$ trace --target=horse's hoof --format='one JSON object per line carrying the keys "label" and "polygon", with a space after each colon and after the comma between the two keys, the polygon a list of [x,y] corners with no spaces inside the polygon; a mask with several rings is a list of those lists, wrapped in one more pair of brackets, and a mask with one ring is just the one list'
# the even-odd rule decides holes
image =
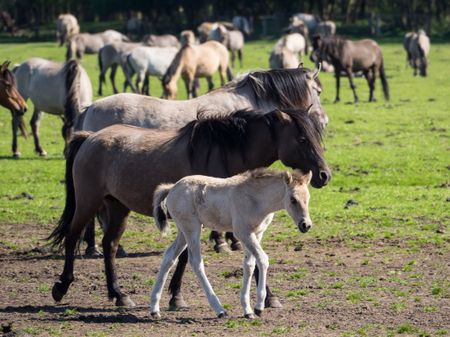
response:
{"label": "horse's hoof", "polygon": [[252,313],[248,313],[250,314],[246,314],[243,316],[247,319],[251,319],[252,320],[256,318],[254,314]]}
{"label": "horse's hoof", "polygon": [[261,317],[263,310],[257,309],[255,307],[254,312],[258,317]]}
{"label": "horse's hoof", "polygon": [[214,249],[216,253],[231,253],[231,252],[230,248],[229,248],[227,243],[220,243],[222,244],[218,244],[214,245]]}
{"label": "horse's hoof", "polygon": [[181,294],[176,296],[172,297],[169,302],[169,311],[175,311],[186,310],[188,309],[188,305],[187,304],[184,300]]}
{"label": "horse's hoof", "polygon": [[45,157],[49,154],[44,150],[40,150],[42,151],[37,151],[38,155],[42,157]]}
{"label": "horse's hoof", "polygon": [[14,152],[13,155],[13,159],[19,159],[21,157],[21,153],[17,151],[18,152]]}
{"label": "horse's hoof", "polygon": [[151,315],[152,319],[160,319],[161,317],[160,312],[151,312]]}
{"label": "horse's hoof", "polygon": [[116,257],[119,258],[124,258],[128,256],[127,252],[124,250],[123,246],[119,245],[116,253]]}
{"label": "horse's hoof", "polygon": [[56,282],[52,288],[52,296],[55,302],[60,302],[63,297],[64,297],[65,293],[62,292],[59,288],[59,287],[61,284],[60,282]]}
{"label": "horse's hoof", "polygon": [[242,250],[242,244],[239,242],[233,242],[231,245],[231,250],[234,251],[238,251]]}
{"label": "horse's hoof", "polygon": [[281,308],[283,307],[277,296],[267,296],[265,300],[265,307],[268,308]]}
{"label": "horse's hoof", "polygon": [[84,257],[91,257],[93,258],[98,257],[102,257],[103,255],[99,249],[97,245],[93,246],[90,246],[86,248]]}
{"label": "horse's hoof", "polygon": [[115,305],[118,306],[130,308],[135,307],[136,305],[131,299],[129,296],[124,296],[117,298]]}
{"label": "horse's hoof", "polygon": [[218,318],[228,318],[228,313],[225,311],[223,311],[218,314]]}

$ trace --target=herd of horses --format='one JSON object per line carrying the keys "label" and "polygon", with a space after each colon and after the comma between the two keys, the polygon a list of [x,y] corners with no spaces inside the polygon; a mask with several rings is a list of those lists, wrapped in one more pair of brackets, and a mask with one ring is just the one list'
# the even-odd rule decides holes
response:
{"label": "herd of horses", "polygon": [[[120,93],[92,102],[92,87],[89,77],[79,61],[70,59],[63,64],[35,57],[9,70],[9,61],[2,64],[0,71],[0,104],[12,111],[13,156],[18,158],[17,135],[19,129],[25,137],[27,132],[23,117],[27,109],[26,99],[31,99],[35,108],[30,122],[37,154],[46,156],[39,139],[39,123],[42,112],[60,115],[63,120],[62,134],[65,141],[66,170],[65,174],[66,198],[63,214],[49,239],[53,246],[66,251],[63,271],[52,289],[52,296],[57,303],[64,297],[74,279],[73,273],[77,247],[83,234],[88,246],[86,252],[99,253],[95,245],[94,224],[97,218],[104,232],[102,243],[108,294],[120,306],[134,306],[134,302],[119,285],[115,263],[130,211],[154,217],[158,228],[165,232],[168,218],[174,219],[178,229],[177,238],[167,250],[151,296],[151,314],[160,317],[159,300],[170,269],[178,262],[169,287],[171,296],[169,307],[174,310],[187,307],[181,292],[182,277],[188,260],[206,293],[210,304],[219,317],[227,316],[205,274],[200,249],[201,225],[211,228],[216,251],[227,250],[224,231],[235,249],[242,247],[245,252],[241,298],[245,318],[253,318],[261,314],[265,307],[280,307],[280,302],[267,285],[268,257],[259,244],[276,210],[285,208],[301,232],[307,232],[312,225],[308,210],[309,194],[307,185],[320,189],[331,180],[331,172],[323,156],[322,134],[328,123],[328,118],[320,103],[321,86],[318,76],[323,63],[335,72],[337,86],[336,101],[339,101],[339,76],[348,76],[356,103],[358,99],[353,82],[354,73],[362,71],[370,87],[369,102],[374,100],[375,76],[380,75],[385,98],[390,99],[381,48],[372,40],[353,41],[336,36],[334,22],[315,22],[307,16],[294,16],[286,33],[277,42],[270,56],[271,70],[252,71],[234,79],[228,60],[236,51],[242,67],[242,49],[246,32],[226,22],[205,23],[198,27],[199,39],[190,31],[183,31],[180,40],[170,35],[144,37],[147,44],[130,42],[126,36],[111,30],[96,34],[81,33],[77,21],[72,15],[65,14],[58,17],[57,36],[60,44],[67,44],[67,56],[81,58],[84,53],[98,53],[100,75],[99,94],[108,68],[112,68],[111,79],[115,93],[114,75],[119,65],[125,73],[124,91],[128,85],[137,93]],[[424,31],[404,36],[408,63],[425,76],[429,41]],[[149,89],[148,74],[161,78],[163,98],[141,95]],[[188,100],[176,100],[176,82],[181,76],[188,92]],[[295,171],[278,173],[263,169],[278,160]],[[256,306],[251,308],[249,290],[253,273],[258,284]],[[198,79],[206,76],[210,92],[197,98]],[[317,65],[315,70],[305,69],[299,59],[309,54]],[[222,86],[214,90],[211,75],[219,70]],[[132,84],[132,74],[137,74],[136,84]],[[311,53],[309,33],[313,32]]]}

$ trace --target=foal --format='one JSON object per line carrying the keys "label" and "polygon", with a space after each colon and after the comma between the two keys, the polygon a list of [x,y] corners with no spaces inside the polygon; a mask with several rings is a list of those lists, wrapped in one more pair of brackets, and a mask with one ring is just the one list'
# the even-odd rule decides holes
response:
{"label": "foal", "polygon": [[[277,173],[261,169],[223,179],[198,175],[186,177],[171,185],[164,184],[159,186],[154,193],[154,207],[153,214],[158,228],[163,233],[167,231],[167,220],[169,216],[175,221],[178,228],[177,238],[166,251],[156,282],[151,294],[151,315],[160,318],[160,308],[159,303],[163,287],[169,272],[186,246],[189,253],[189,261],[207,296],[209,303],[219,318],[228,316],[212,288],[206,276],[201,255],[201,244],[200,239],[202,224],[218,231],[233,232],[241,241],[244,247],[243,282],[240,295],[245,317],[252,319],[262,314],[266,295],[266,281],[268,265],[268,257],[261,247],[260,242],[265,231],[272,220],[275,211],[286,209],[302,233],[306,233],[312,225],[308,210],[309,196],[308,185],[312,176],[311,172],[306,175],[286,172]],[[259,270],[259,282],[257,288],[257,298],[254,313],[250,304],[250,289],[251,279],[255,266],[255,260]]]}

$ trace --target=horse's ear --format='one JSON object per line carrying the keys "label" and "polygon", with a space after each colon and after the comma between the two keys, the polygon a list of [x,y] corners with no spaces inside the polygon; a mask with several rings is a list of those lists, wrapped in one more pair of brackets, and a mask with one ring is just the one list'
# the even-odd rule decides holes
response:
{"label": "horse's ear", "polygon": [[8,69],[10,62],[11,61],[5,61],[1,66],[1,72],[2,72]]}
{"label": "horse's ear", "polygon": [[289,171],[285,171],[284,174],[285,183],[288,185],[289,185],[293,182],[293,178],[292,174]]}
{"label": "horse's ear", "polygon": [[307,174],[302,176],[302,182],[306,184],[307,185],[309,184],[312,178],[312,171],[309,171]]}

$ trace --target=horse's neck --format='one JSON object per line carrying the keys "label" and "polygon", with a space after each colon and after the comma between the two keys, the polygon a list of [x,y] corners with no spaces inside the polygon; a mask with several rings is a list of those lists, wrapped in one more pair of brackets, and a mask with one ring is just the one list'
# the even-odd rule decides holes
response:
{"label": "horse's neck", "polygon": [[286,186],[282,175],[273,175],[275,176],[270,176],[254,178],[249,179],[246,183],[246,192],[251,195],[256,199],[258,204],[258,208],[262,213],[267,214],[275,212],[280,210],[284,208],[284,199],[286,192]]}

